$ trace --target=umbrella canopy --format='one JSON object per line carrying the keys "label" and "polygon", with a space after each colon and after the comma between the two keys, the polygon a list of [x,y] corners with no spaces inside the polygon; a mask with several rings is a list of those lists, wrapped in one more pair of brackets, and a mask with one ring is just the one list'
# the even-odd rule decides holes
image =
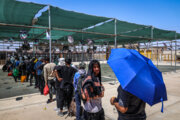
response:
{"label": "umbrella canopy", "polygon": [[127,91],[136,96],[145,102],[152,106],[153,105],[159,102],[161,102],[167,100],[167,96],[166,89],[165,85],[163,81],[162,74],[156,67],[152,62],[151,60],[145,57],[135,50],[121,48],[119,49],[112,49],[111,52],[108,62],[109,65],[112,69],[119,81],[122,87],[125,91]]}

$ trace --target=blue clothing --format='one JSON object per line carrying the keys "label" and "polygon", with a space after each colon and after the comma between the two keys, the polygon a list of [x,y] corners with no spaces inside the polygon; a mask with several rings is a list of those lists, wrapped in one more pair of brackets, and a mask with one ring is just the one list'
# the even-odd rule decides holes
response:
{"label": "blue clothing", "polygon": [[42,61],[37,61],[34,67],[35,68],[33,69],[37,71],[37,75],[41,75],[42,70],[40,69],[39,68],[42,63]]}
{"label": "blue clothing", "polygon": [[81,75],[85,75],[86,73],[87,72],[83,69],[80,69],[79,71],[75,73],[74,78],[73,82],[74,80],[73,84],[75,91],[75,95],[76,109],[76,120],[81,120],[81,98],[77,90],[78,81],[81,76]]}
{"label": "blue clothing", "polygon": [[74,77],[73,84],[75,91],[77,90],[78,81],[81,75],[85,75],[86,74],[86,70],[82,69],[79,70],[79,71],[75,73]]}
{"label": "blue clothing", "polygon": [[79,71],[78,73],[77,71],[74,76],[74,82],[73,83],[75,84],[73,84],[75,92],[77,89],[78,82],[80,75]]}
{"label": "blue clothing", "polygon": [[18,67],[20,63],[21,62],[17,61],[15,63],[15,67]]}
{"label": "blue clothing", "polygon": [[81,100],[80,96],[78,92],[75,92],[75,96],[76,108],[76,120],[81,120]]}

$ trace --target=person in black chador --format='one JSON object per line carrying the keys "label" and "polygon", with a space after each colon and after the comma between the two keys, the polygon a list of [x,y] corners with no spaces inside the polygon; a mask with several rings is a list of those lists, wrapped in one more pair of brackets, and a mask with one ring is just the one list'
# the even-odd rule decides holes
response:
{"label": "person in black chador", "polygon": [[[59,99],[60,105],[60,110],[58,114],[59,116],[63,116],[63,106],[66,104],[67,104],[68,109],[69,108],[71,100],[72,100],[73,92],[73,80],[74,74],[75,74],[77,70],[72,67],[71,66],[71,59],[65,59],[65,64],[67,65],[60,67],[59,66],[59,70],[58,68],[56,74],[57,79],[61,82],[60,85]],[[66,103],[65,102],[63,101],[66,101]]]}

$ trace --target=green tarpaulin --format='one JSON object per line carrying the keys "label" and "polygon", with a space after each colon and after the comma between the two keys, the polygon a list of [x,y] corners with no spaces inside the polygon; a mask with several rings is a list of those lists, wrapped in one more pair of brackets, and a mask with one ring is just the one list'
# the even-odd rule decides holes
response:
{"label": "green tarpaulin", "polygon": [[[47,37],[46,39],[46,33],[47,29],[32,28],[28,33],[29,34],[34,34],[33,38],[38,39],[38,38],[45,39],[46,41]],[[64,37],[65,36],[71,35],[75,33],[73,32],[62,31],[56,30],[51,30],[51,39],[53,40],[57,40]],[[35,27],[43,27],[41,26],[36,26],[38,25],[34,26]]]}
{"label": "green tarpaulin", "polygon": [[[64,10],[56,7],[50,7],[51,21],[52,28],[53,27],[63,28],[70,29],[81,29],[86,28],[99,23],[105,21],[111,18],[100,17],[86,14],[77,12]],[[48,26],[48,10],[42,13],[42,15],[38,19],[37,25]]]}
{"label": "green tarpaulin", "polygon": [[[51,35],[52,40],[59,40],[60,42],[67,43],[67,36],[72,35],[76,44],[80,43],[87,43],[87,39],[91,39],[95,41],[95,43],[99,43],[103,44],[108,41],[109,43],[114,44],[115,25],[115,21],[110,18],[95,16],[77,12],[64,10],[56,7],[50,7],[51,19],[51,24],[52,26]],[[16,26],[4,26],[0,25],[0,38],[8,38],[12,37],[16,39],[16,40],[20,40],[19,35],[22,30],[27,31],[28,35],[28,40],[32,40],[36,39],[43,40],[48,42],[46,35],[46,31],[49,25],[48,19],[48,10],[42,13],[42,15],[37,19],[36,25],[32,26],[32,21],[34,17],[45,5],[38,4],[26,2],[21,2],[13,0],[0,0],[0,23],[15,24]],[[151,39],[151,33],[152,27],[150,26],[136,24],[123,21],[117,20],[116,24],[117,32],[117,44],[126,43],[145,42]],[[153,40],[171,40],[175,39],[175,31],[164,30],[155,28],[153,30]],[[34,27],[46,27],[46,29],[33,28],[19,27],[16,25],[26,25]],[[54,29],[59,28],[67,30],[72,30],[75,32],[69,31],[71,32]],[[85,32],[95,32],[90,34],[86,33],[81,33],[77,32],[82,30]],[[176,32],[176,38],[180,40],[180,34]],[[94,25],[99,24],[99,27]],[[89,27],[93,25],[95,27]]]}
{"label": "green tarpaulin", "polygon": [[0,0],[0,23],[16,24],[27,25],[32,25],[32,21],[34,17],[40,9],[42,9],[45,5],[36,4],[32,3],[21,2],[13,0]]}
{"label": "green tarpaulin", "polygon": [[11,38],[9,37],[19,38],[20,32],[21,31],[29,31],[30,28],[15,27],[11,26],[0,26],[0,38],[3,38],[1,37],[6,38]]}
{"label": "green tarpaulin", "polygon": [[[132,43],[139,41],[139,42],[151,40],[151,31],[152,27],[150,26],[140,25],[117,20],[116,26],[117,34],[117,43]],[[114,37],[109,36],[105,35],[87,34],[85,33],[77,33],[73,35],[73,36],[75,40],[82,40],[82,37],[84,41],[88,39],[91,39],[95,41],[96,42],[107,41],[113,43],[114,41]],[[90,29],[85,30],[88,32],[95,32],[109,34],[115,34],[115,24],[114,20],[109,22],[108,22]],[[153,28],[153,40],[171,40],[175,39],[175,33],[174,31],[162,30],[163,29]],[[177,36],[179,36],[179,33],[177,33],[176,32]],[[179,37],[177,37],[178,40]]]}

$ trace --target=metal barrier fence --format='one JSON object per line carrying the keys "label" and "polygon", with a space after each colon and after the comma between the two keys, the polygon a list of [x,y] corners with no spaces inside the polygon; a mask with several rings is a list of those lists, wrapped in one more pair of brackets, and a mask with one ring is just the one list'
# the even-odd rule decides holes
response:
{"label": "metal barrier fence", "polygon": [[[58,58],[63,57],[63,58],[67,58],[67,57],[72,59],[72,62],[87,61],[91,61],[92,59],[96,59],[100,61],[104,61],[108,59],[109,55],[109,53],[100,52],[90,53],[74,53],[71,52],[67,53],[52,53],[52,61],[54,62],[58,60]],[[171,54],[158,54],[160,55],[154,54],[142,54],[145,56],[154,61],[157,61],[157,57],[158,59],[158,61],[167,61],[171,61],[172,58],[172,61],[175,61],[175,56],[173,53],[171,57]],[[49,53],[36,53],[35,55],[37,58],[40,57],[49,57]],[[5,63],[6,60],[2,59],[1,59],[0,60],[0,65],[6,64]],[[26,54],[26,56],[33,56],[33,54]]]}
{"label": "metal barrier fence", "polygon": [[175,61],[175,55],[167,54],[158,54],[160,55],[154,54],[144,54],[144,56],[154,61],[156,61],[158,58],[158,61],[172,61],[170,60]]}

